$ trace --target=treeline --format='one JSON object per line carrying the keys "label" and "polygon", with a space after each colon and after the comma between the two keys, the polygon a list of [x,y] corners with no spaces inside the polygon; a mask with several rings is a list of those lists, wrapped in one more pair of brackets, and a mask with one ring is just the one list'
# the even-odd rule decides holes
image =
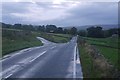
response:
{"label": "treeline", "polygon": [[36,26],[30,25],[16,24],[13,25],[9,24],[2,23],[2,28],[5,28],[18,29],[30,31],[38,31],[39,32],[40,31],[41,32],[54,33],[69,34],[76,35],[77,33],[77,29],[74,27],[73,27],[70,29],[63,29],[62,27],[58,27],[55,25],[42,25]]}
{"label": "treeline", "polygon": [[103,28],[99,26],[96,26],[90,27],[85,30],[77,30],[77,28],[73,27],[69,29],[65,29],[61,27],[57,27],[56,25],[42,25],[36,26],[30,25],[16,24],[13,25],[9,24],[2,23],[2,28],[5,28],[18,29],[30,31],[46,32],[49,33],[57,33],[66,34],[77,35],[77,34],[84,37],[88,37],[101,38],[112,37],[110,36],[116,35],[117,37],[117,34],[120,38],[120,28],[112,28],[108,30],[103,30]]}
{"label": "treeline", "polygon": [[93,27],[95,26],[91,27],[90,27],[85,30],[81,30],[77,33],[81,36],[86,37],[101,38],[104,38],[113,36],[120,37],[120,28],[112,28],[107,30],[103,30],[103,28],[99,26]]}

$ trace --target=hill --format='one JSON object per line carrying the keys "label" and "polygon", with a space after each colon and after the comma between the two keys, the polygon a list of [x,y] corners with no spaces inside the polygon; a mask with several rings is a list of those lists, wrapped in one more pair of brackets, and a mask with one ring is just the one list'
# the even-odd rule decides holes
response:
{"label": "hill", "polygon": [[[84,30],[88,28],[88,27],[95,26],[100,26],[105,30],[107,30],[111,28],[118,28],[118,25],[116,24],[108,25],[110,24],[106,25],[91,25],[79,26],[75,26],[78,30]],[[65,27],[63,28],[68,29],[74,26],[68,26],[70,27]]]}

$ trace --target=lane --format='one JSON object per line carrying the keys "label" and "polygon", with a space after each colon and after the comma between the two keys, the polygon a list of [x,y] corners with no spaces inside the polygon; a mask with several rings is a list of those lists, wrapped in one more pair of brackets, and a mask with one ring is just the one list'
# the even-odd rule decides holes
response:
{"label": "lane", "polygon": [[[1,60],[0,63],[2,63],[2,72],[0,72],[0,76],[1,76],[3,75],[1,74],[6,75],[2,77],[4,77],[7,76],[12,73],[19,69],[21,67],[19,66],[24,66],[30,63],[28,62],[31,60],[32,60],[42,53],[44,51],[47,49],[48,50],[52,47],[56,45],[57,45],[57,44],[50,42],[46,40],[42,39],[43,44],[45,42],[47,43],[43,45],[45,46],[43,46],[30,48],[21,50],[17,52],[13,53],[12,53],[6,56],[10,56],[6,58]],[[50,44],[51,45],[46,45],[46,44]]]}
{"label": "lane", "polygon": [[[11,56],[11,57],[7,58],[6,59],[2,61],[2,63],[4,67],[3,67],[3,72],[6,69],[15,64],[24,63],[24,64],[27,63],[29,60],[33,59],[35,57],[40,54],[39,53],[42,53],[44,51],[49,49],[55,45],[50,45],[50,46],[43,46],[43,47],[36,48],[29,51],[24,51],[24,52],[21,52],[21,51],[17,53],[17,55]],[[16,53],[15,54],[16,54]],[[9,63],[9,64],[8,64]]]}
{"label": "lane", "polygon": [[[78,68],[76,65],[76,63],[80,60],[76,61],[76,49],[77,47],[76,42],[76,38],[74,37],[70,42],[62,44],[56,44],[49,42],[49,43],[44,45],[43,47],[35,49],[28,51],[25,52],[21,54],[10,58],[11,59],[7,59],[3,61],[2,60],[3,68],[3,73],[4,73],[2,77],[5,78],[74,78],[78,77],[76,76],[77,74],[81,79],[82,75],[81,67],[80,64]],[[77,70],[78,70],[77,72],[76,69],[77,67]],[[78,72],[79,71],[79,76],[78,73]],[[43,42],[44,44],[44,39]]]}

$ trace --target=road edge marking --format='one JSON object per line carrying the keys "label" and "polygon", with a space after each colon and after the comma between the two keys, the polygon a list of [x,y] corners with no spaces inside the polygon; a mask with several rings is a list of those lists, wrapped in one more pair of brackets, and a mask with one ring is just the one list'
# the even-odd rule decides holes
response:
{"label": "road edge marking", "polygon": [[73,68],[73,78],[76,78],[76,54],[77,44],[75,44],[74,51],[74,55]]}

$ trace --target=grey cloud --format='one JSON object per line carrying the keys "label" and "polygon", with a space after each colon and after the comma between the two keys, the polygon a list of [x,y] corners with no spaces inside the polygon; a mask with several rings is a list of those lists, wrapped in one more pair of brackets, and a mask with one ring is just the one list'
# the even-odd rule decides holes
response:
{"label": "grey cloud", "polygon": [[[117,24],[118,20],[118,3],[110,2],[102,2],[94,3],[96,2],[90,3],[88,2],[87,4],[83,5],[81,5],[81,4],[74,8],[67,10],[66,12],[71,14],[71,15],[63,19],[59,19],[61,18],[54,20],[52,20],[40,21],[32,23],[28,21],[26,21],[26,22],[21,19],[14,16],[10,16],[11,11],[12,12],[16,12],[23,13],[29,10],[26,9],[26,7],[30,4],[32,3],[5,3],[3,6],[3,21],[9,23],[13,23],[18,22],[18,23],[20,22],[26,24],[24,23],[29,24],[54,24],[60,26],[72,26],[77,25],[75,26],[84,25],[105,24]],[[51,7],[53,4],[49,2],[50,3],[46,3],[40,2],[36,4],[39,6],[37,7],[41,7],[47,9],[45,10],[50,9],[55,9]],[[65,6],[64,2],[62,5],[63,6]],[[51,15],[52,17],[52,14]]]}

